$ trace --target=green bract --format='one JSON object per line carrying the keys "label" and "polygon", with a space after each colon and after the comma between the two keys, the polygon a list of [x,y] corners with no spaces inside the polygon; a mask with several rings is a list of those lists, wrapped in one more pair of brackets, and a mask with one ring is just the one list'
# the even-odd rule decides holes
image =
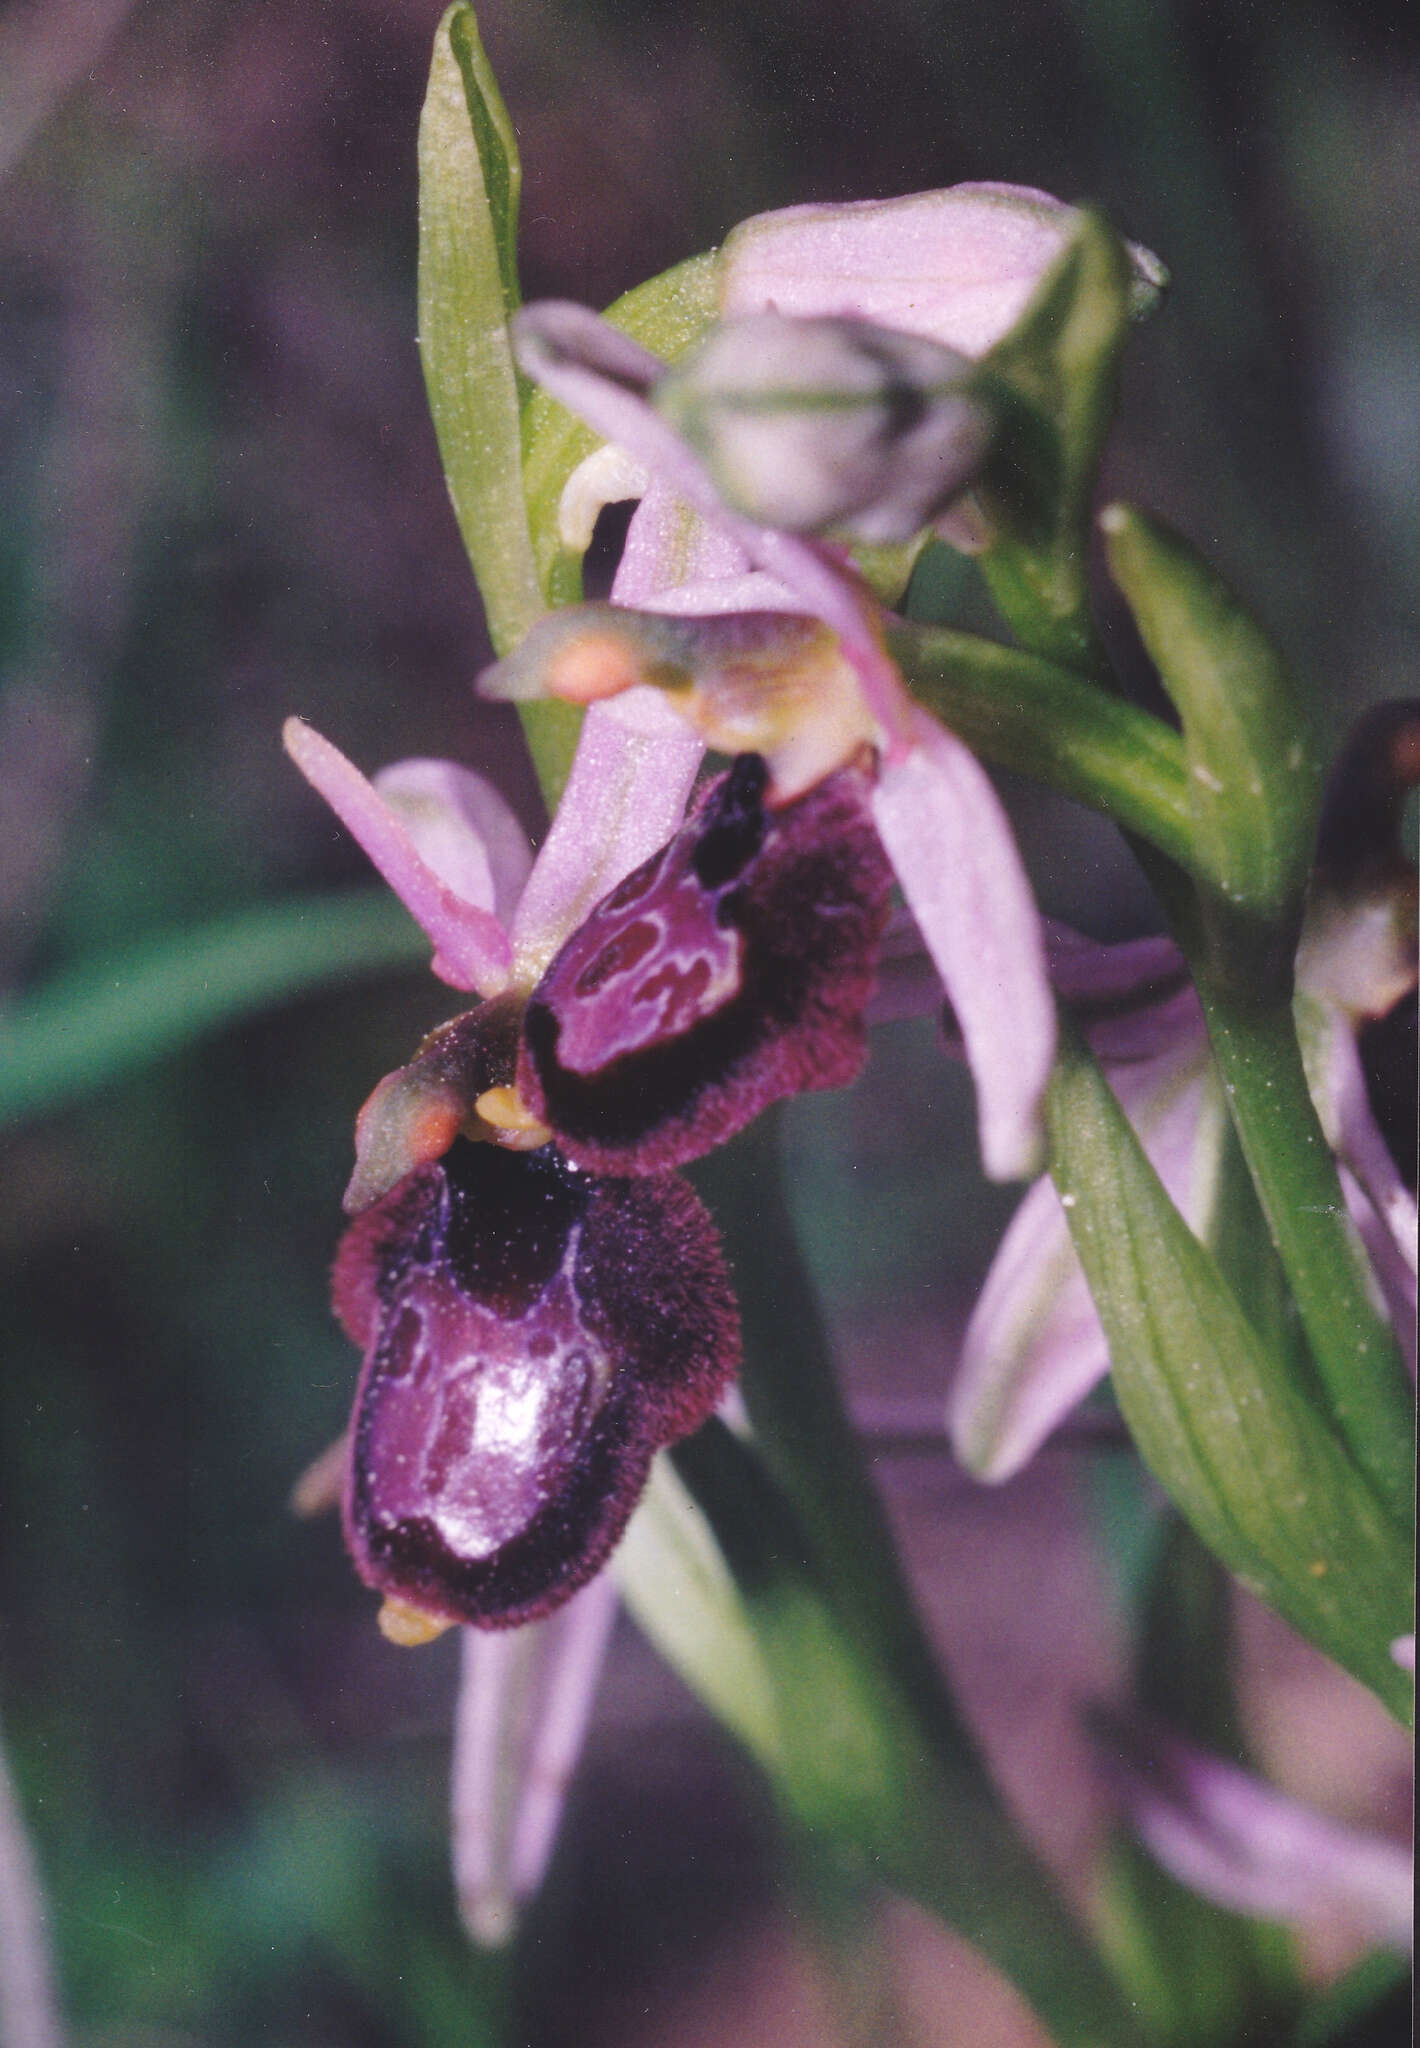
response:
{"label": "green bract", "polygon": [[1411,1567],[1404,1538],[1328,1425],[1325,1412],[1256,1333],[1207,1249],[1194,1238],[1170,1202],[1088,1048],[1072,1032],[1065,1036],[1051,1095],[1052,1169],[1111,1349],[1114,1387],[1137,1446],[1156,1475],[1207,1543],[1239,1577],[1408,1720],[1414,1706],[1411,1680],[1395,1663],[1389,1646],[1411,1623]]}

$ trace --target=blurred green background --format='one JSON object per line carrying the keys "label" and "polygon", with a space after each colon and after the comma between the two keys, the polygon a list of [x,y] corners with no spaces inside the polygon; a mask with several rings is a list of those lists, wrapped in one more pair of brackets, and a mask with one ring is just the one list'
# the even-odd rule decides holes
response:
{"label": "blurred green background", "polygon": [[[447,753],[493,773],[535,831],[536,793],[511,718],[470,695],[488,646],[438,469],[414,340],[415,133],[438,0],[7,0],[0,31],[0,999],[42,1035],[0,1081],[0,1709],[46,1882],[74,2037],[107,2048],[269,2042],[350,2048],[489,2043],[833,2041],[833,2026],[762,1792],[730,1746],[623,1627],[552,1879],[510,1972],[468,1951],[449,1897],[444,1813],[453,1646],[401,1654],[383,1643],[330,1524],[298,1524],[285,1507],[294,1476],[342,1426],[356,1363],[325,1307],[355,1107],[456,999],[416,964],[266,1003],[317,943],[290,923],[253,927],[245,995],[181,946],[189,1008],[244,1013],[70,1104],[23,1114],[38,1074],[82,1071],[79,1001],[119,994],[150,947],[207,921],[369,881],[359,856],[280,756],[280,719],[298,710],[368,767],[408,753]],[[503,0],[480,18],[524,150],[524,291],[603,302],[763,207],[1004,178],[1095,201],[1171,265],[1173,297],[1134,343],[1107,481],[1190,531],[1234,577],[1297,664],[1333,737],[1361,705],[1414,687],[1420,618],[1420,30],[1398,6],[1167,0],[691,0],[679,7]],[[879,1467],[951,1669],[1015,1800],[1055,1863],[1076,1869],[1099,1816],[1073,1721],[1077,1700],[1118,1683],[1121,1624],[1106,1530],[1081,1518],[1080,1453],[1053,1452],[1003,1494],[981,1494],[936,1454],[903,1459],[884,1446]],[[1011,1201],[976,1177],[965,1088],[925,1025],[890,1025],[852,1095],[794,1103],[785,1121],[804,1237],[852,1382],[881,1415],[935,1416],[960,1321]],[[1400,1763],[1361,1705],[1254,1614],[1247,1626],[1259,1742],[1280,1773],[1345,1816],[1396,1821]],[[1045,905],[1108,937],[1148,926],[1151,906],[1116,841],[1058,801],[1010,792]],[[1018,2005],[974,1975],[963,1951],[905,1921],[893,1928],[907,2041],[1037,2040]],[[412,958],[397,918],[362,895],[345,914],[389,959]],[[168,1020],[145,996],[128,1024],[137,1043]]]}

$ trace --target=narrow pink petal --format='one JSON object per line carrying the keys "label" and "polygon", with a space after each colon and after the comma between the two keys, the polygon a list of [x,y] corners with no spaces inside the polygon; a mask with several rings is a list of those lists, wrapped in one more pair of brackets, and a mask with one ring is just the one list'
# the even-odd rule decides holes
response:
{"label": "narrow pink petal", "polygon": [[564,940],[618,882],[666,843],[683,821],[684,807],[704,751],[700,741],[655,688],[639,685],[620,696],[591,706],[586,714],[572,771],[546,840],[535,861],[513,925],[515,978],[531,988]]}
{"label": "narrow pink petal", "polygon": [[1109,1370],[1109,1350],[1069,1236],[1065,1215],[1052,1182],[1043,1177],[1027,1192],[1003,1238],[967,1326],[947,1409],[948,1430],[958,1459],[980,1479],[1000,1483],[1017,1473],[1070,1411]]}
{"label": "narrow pink petal", "polygon": [[488,908],[462,900],[422,857],[408,828],[393,808],[343,754],[303,721],[292,717],[282,731],[289,757],[352,833],[391,888],[429,936],[436,948],[432,970],[453,987],[491,996],[506,987],[512,960],[508,938],[498,917]]}
{"label": "narrow pink petal", "polygon": [[643,396],[665,367],[588,310],[559,301],[523,307],[512,325],[515,348],[521,368],[611,442],[617,443],[666,487],[741,548],[748,559],[794,595],[802,608],[838,632],[845,654],[857,672],[869,708],[892,743],[903,745],[911,714],[905,690],[877,631],[878,606],[839,555],[821,544],[759,526],[726,510],[697,456]]}
{"label": "narrow pink petal", "polygon": [[581,1750],[620,1602],[612,1573],[604,1571],[545,1625],[554,1634],[547,1650],[540,1705],[515,1816],[510,1855],[510,1875],[515,1899],[528,1899],[536,1891],[549,1862],[566,1793]]}
{"label": "narrow pink petal", "polygon": [[1114,943],[1098,942],[1054,919],[1043,919],[1042,926],[1051,980],[1062,999],[1068,1003],[1087,1002],[1143,1003],[1152,999],[1162,983],[1170,992],[1186,970],[1182,954],[1172,939],[1161,935]]}
{"label": "narrow pink petal", "polygon": [[[981,1479],[998,1483],[1017,1473],[1109,1367],[1108,1346],[1070,1240],[1065,1212],[1051,1181],[1043,1178],[1028,1192],[1005,1234],[964,1334],[957,1374],[948,1400],[948,1422],[958,1458]],[[1207,1075],[1202,1032],[1154,1062],[1111,1074],[1115,1088],[1171,1198],[1194,1230],[1203,1228],[1215,1194],[1223,1107]]]}
{"label": "narrow pink petal", "polygon": [[1164,935],[1111,944],[1096,942],[1055,921],[1045,920],[1044,931],[1051,981],[1062,1001],[1074,1008],[1098,1056],[1114,1066],[1150,1060],[1179,1047],[1187,1037],[1203,1047],[1205,1029],[1201,1008],[1179,948]]}
{"label": "narrow pink petal", "polygon": [[1302,1927],[1340,1923],[1374,1941],[1407,1952],[1411,1944],[1412,1878],[1410,1855],[1401,1845],[1337,1822],[1289,1798],[1246,1771],[1175,1739],[1157,1743],[1157,1767],[1127,1758],[1110,1764],[1122,1787],[1137,1831],[1161,1864],[1185,1885],[1231,1910]]}
{"label": "narrow pink petal", "polygon": [[526,833],[508,803],[486,777],[447,760],[412,758],[389,765],[372,778],[373,787],[403,823],[422,859],[460,900],[494,912],[505,925],[513,915],[533,859]]}
{"label": "narrow pink petal", "polygon": [[472,1938],[483,1946],[501,1946],[513,1933],[519,1908],[536,1892],[550,1858],[567,1789],[581,1749],[616,1614],[618,1596],[612,1576],[604,1571],[554,1616],[516,1631],[464,1630],[461,1674],[455,1719],[451,1801],[453,1874],[461,1915]]}
{"label": "narrow pink petal", "polygon": [[1007,820],[989,780],[967,747],[919,710],[913,717],[914,746],[903,757],[884,761],[873,802],[878,830],[954,1007],[976,1084],[982,1156],[987,1175],[999,1179],[1022,1178],[1038,1168],[1043,1150],[1042,1100],[1055,1050],[1055,1017],[1038,914]]}
{"label": "narrow pink petal", "polygon": [[451,1793],[451,1846],[455,1889],[461,1917],[471,1938],[481,1946],[498,1947],[510,1940],[517,1918],[505,1863],[506,1797],[504,1749],[511,1709],[534,1654],[540,1623],[515,1631],[484,1631],[468,1628],[462,1632],[462,1666],[455,1714]]}

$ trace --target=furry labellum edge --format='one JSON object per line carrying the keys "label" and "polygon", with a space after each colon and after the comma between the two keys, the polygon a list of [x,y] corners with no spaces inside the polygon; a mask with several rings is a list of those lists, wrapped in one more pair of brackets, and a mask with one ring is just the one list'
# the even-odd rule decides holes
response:
{"label": "furry labellum edge", "polygon": [[336,1314],[365,1355],[356,1400],[343,1505],[346,1542],[365,1583],[437,1620],[486,1628],[511,1627],[549,1614],[596,1574],[613,1550],[640,1496],[654,1452],[692,1432],[709,1416],[740,1365],[739,1316],[713,1224],[692,1188],[675,1174],[609,1180],[579,1173],[551,1146],[526,1154],[459,1138],[443,1159],[419,1168],[356,1220],[344,1237],[333,1273]]}

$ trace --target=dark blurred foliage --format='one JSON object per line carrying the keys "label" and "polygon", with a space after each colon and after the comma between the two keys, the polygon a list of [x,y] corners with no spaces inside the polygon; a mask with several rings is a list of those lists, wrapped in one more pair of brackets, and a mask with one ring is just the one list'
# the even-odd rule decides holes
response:
{"label": "dark blurred foliage", "polygon": [[[354,1107],[453,999],[417,974],[281,1009],[6,1140],[0,1196],[0,1702],[46,1875],[75,2037],[105,2047],[266,2041],[361,2048],[492,2041],[509,1998],[517,2043],[827,2040],[823,1990],[799,1946],[779,1951],[798,1896],[750,1772],[625,1629],[550,1887],[532,1917],[513,1981],[464,1946],[449,1897],[443,1815],[452,1649],[399,1653],[382,1643],[329,1525],[299,1525],[284,1506],[295,1473],[341,1426],[354,1364],[324,1301]],[[0,976],[16,985],[224,909],[362,876],[360,859],[278,754],[279,720],[298,709],[365,763],[443,752],[488,768],[534,823],[537,798],[512,724],[469,693],[487,643],[440,479],[414,343],[415,136],[436,0],[9,0],[0,18]],[[524,289],[603,301],[763,207],[997,177],[1096,200],[1172,265],[1173,297],[1133,347],[1107,483],[1171,517],[1217,556],[1298,664],[1330,737],[1365,703],[1414,685],[1420,535],[1420,99],[1416,19],[1390,7],[1258,0],[878,0],[692,0],[672,8],[501,0],[483,24],[525,152]],[[1081,1533],[1074,1466],[1058,1451],[1003,1495],[979,1493],[935,1455],[880,1466],[953,1672],[1015,1799],[1056,1863],[1079,1868],[1095,1817],[1072,1709],[1118,1677],[1120,1617]],[[859,1387],[934,1416],[958,1321],[1010,1201],[976,1179],[963,1085],[924,1026],[893,1025],[857,1092],[794,1105],[787,1125],[807,1250]],[[1046,903],[1107,935],[1146,922],[1150,904],[1112,838],[1052,799],[1013,793]],[[915,1925],[894,1931],[914,2040],[1026,2038],[1028,2023]],[[1320,1790],[1362,1817],[1373,1792],[1333,1741]],[[1290,1671],[1292,1732],[1299,1698],[1335,1699],[1261,1627],[1256,1661]]]}

